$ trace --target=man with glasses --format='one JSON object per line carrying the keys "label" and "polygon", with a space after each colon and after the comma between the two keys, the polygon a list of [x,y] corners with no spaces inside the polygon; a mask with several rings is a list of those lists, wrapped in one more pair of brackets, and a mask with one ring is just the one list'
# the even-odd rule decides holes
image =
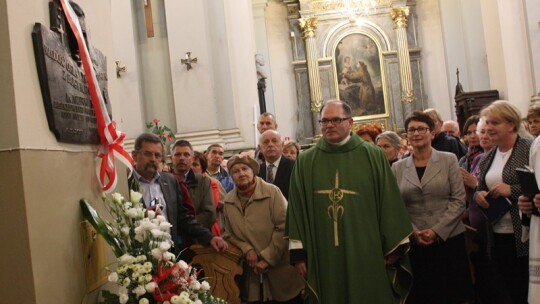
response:
{"label": "man with glasses", "polygon": [[350,107],[342,101],[334,100],[326,103],[321,110],[320,121],[322,137],[315,146],[299,155],[291,177],[286,234],[289,238],[291,260],[302,275],[306,276],[312,293],[307,298],[307,303],[399,303],[404,300],[410,287],[411,277],[407,259],[408,241],[412,228],[396,182],[384,153],[380,148],[365,142],[352,132],[353,121]]}
{"label": "man with glasses", "polygon": [[135,167],[133,173],[128,182],[130,189],[143,193],[143,201],[148,210],[155,210],[162,215],[172,224],[171,231],[172,238],[175,243],[175,253],[179,253],[181,242],[179,235],[186,234],[191,238],[197,240],[205,245],[211,244],[217,251],[225,250],[228,245],[222,238],[214,236],[209,230],[205,228],[196,221],[193,215],[182,205],[182,197],[178,182],[175,177],[171,174],[163,172],[158,172],[158,166],[163,157],[163,152],[164,148],[163,143],[157,135],[150,133],[143,133],[135,140],[135,149],[132,154],[135,163]]}

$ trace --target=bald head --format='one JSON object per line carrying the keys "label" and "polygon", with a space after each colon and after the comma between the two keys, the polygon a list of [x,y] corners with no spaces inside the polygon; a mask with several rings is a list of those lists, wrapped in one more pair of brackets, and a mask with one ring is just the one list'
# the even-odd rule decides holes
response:
{"label": "bald head", "polygon": [[283,151],[281,137],[279,133],[275,130],[267,130],[262,133],[260,139],[259,144],[259,148],[264,157],[264,159],[270,163],[274,162],[281,157]]}
{"label": "bald head", "polygon": [[460,138],[460,132],[458,123],[454,121],[450,120],[446,121],[445,121],[442,126],[441,131],[447,133],[445,134],[453,136],[459,138]]}

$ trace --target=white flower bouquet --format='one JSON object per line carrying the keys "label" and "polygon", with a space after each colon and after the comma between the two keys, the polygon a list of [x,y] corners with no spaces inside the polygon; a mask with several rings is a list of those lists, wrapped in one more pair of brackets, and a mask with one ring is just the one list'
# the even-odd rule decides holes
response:
{"label": "white flower bouquet", "polygon": [[116,270],[106,269],[110,272],[109,281],[118,284],[118,291],[114,293],[106,290],[102,290],[103,304],[121,303],[140,304],[160,303],[169,304],[179,304],[198,303],[202,304],[225,303],[225,301],[213,297],[210,292],[210,285],[205,281],[200,282],[198,278],[199,271],[181,260],[177,261],[177,257],[169,251],[173,243],[169,231],[172,225],[162,216],[157,214],[153,211],[146,211],[142,202],[140,192],[130,191],[131,202],[127,201],[118,193],[112,194],[112,201],[103,196],[103,201],[112,218],[111,222],[100,217],[90,204],[84,200],[80,202],[84,216],[111,247],[117,258]]}

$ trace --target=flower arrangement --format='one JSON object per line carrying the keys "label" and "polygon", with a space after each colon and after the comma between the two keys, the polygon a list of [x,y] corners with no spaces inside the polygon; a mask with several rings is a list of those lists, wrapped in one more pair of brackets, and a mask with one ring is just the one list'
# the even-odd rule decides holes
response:
{"label": "flower arrangement", "polygon": [[140,304],[160,303],[167,304],[221,304],[226,302],[211,295],[209,282],[198,280],[199,271],[182,260],[177,261],[177,257],[169,251],[173,243],[169,231],[171,225],[164,217],[144,208],[141,193],[130,191],[131,202],[126,201],[120,194],[114,193],[109,201],[104,194],[103,201],[107,210],[112,217],[112,221],[108,221],[100,217],[87,201],[81,200],[81,206],[85,217],[110,246],[117,258],[117,266],[115,270],[107,269],[110,273],[108,279],[118,285],[118,291],[114,293],[106,290],[102,290],[103,304],[121,303]]}
{"label": "flower arrangement", "polygon": [[175,138],[174,134],[170,128],[164,125],[159,125],[160,120],[158,118],[154,118],[151,122],[147,122],[146,125],[147,129],[151,131],[153,133],[160,137],[164,144],[168,142],[172,142]]}

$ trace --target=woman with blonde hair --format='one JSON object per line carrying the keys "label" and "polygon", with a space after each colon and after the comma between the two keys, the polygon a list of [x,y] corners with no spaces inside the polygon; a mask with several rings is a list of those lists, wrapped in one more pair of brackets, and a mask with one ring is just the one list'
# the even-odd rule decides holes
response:
{"label": "woman with blonde hair", "polygon": [[290,159],[295,160],[298,156],[300,152],[300,145],[295,141],[288,141],[283,144],[283,155]]}
{"label": "woman with blonde hair", "polygon": [[497,100],[482,110],[480,115],[485,118],[487,131],[494,146],[481,161],[479,165],[480,172],[477,190],[473,197],[480,207],[486,209],[498,199],[509,204],[508,210],[498,217],[490,219],[490,235],[493,245],[491,255],[496,265],[496,269],[503,279],[506,290],[498,289],[497,292],[507,292],[513,303],[527,303],[528,277],[528,242],[522,242],[521,238],[522,232],[521,220],[517,204],[521,191],[521,187],[515,170],[528,165],[531,140],[522,138],[518,134],[521,124],[521,116],[519,110],[507,101]]}

